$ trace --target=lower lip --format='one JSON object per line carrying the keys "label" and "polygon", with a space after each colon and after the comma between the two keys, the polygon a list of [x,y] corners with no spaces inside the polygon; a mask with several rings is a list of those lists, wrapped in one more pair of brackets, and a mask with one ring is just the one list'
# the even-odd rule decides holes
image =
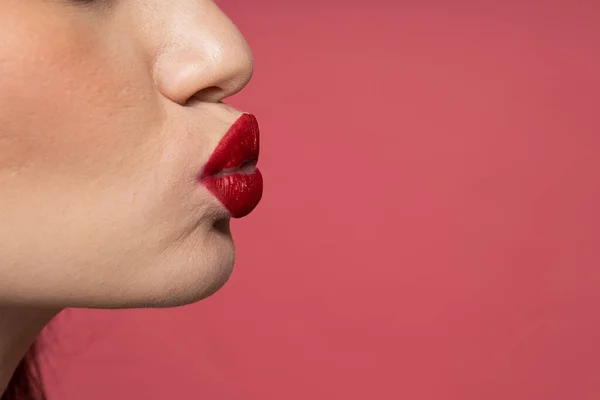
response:
{"label": "lower lip", "polygon": [[253,167],[248,171],[241,170],[224,174],[205,177],[202,182],[205,186],[227,209],[233,218],[240,218],[246,216],[257,206],[261,199],[263,188],[263,179],[259,170]]}
{"label": "lower lip", "polygon": [[[256,167],[258,152],[259,138],[258,127],[255,117],[249,114],[244,114],[235,122],[228,132],[222,139],[217,148],[208,162],[202,175],[200,181],[223,205],[229,212],[233,218],[240,218],[246,216],[257,206],[261,199],[263,190],[263,179],[261,173]],[[256,159],[236,168],[227,168],[227,164],[238,162],[245,157],[251,157]]]}

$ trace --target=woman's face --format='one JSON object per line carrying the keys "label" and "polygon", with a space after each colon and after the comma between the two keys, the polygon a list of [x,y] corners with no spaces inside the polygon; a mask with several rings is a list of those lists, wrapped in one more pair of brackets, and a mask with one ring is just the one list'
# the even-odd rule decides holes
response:
{"label": "woman's face", "polygon": [[230,213],[207,186],[198,181],[199,174],[231,126],[244,115],[220,101],[244,88],[252,74],[252,54],[239,31],[211,0],[0,0],[0,302],[65,307],[156,307],[186,304],[210,295],[226,281],[234,263],[234,248],[229,229]]}

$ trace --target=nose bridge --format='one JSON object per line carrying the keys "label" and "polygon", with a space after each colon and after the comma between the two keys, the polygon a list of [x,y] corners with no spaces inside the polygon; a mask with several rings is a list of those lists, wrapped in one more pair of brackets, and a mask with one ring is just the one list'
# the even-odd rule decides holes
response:
{"label": "nose bridge", "polygon": [[156,18],[162,19],[157,24],[163,28],[154,33],[163,32],[157,39],[158,50],[154,65],[154,76],[156,84],[164,96],[175,102],[182,104],[187,102],[192,97],[198,100],[217,102],[240,91],[249,81],[253,72],[253,63],[252,54],[244,37],[230,19],[211,1],[191,1],[180,7],[174,7],[174,2],[163,2],[173,6],[162,10],[155,10]]}

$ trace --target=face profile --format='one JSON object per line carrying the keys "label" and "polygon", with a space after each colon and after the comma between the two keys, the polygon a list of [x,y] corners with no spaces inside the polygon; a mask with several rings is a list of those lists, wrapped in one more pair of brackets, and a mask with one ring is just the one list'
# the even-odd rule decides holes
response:
{"label": "face profile", "polygon": [[245,88],[253,73],[253,58],[248,45],[231,20],[210,0],[110,0],[0,0],[0,200],[0,304],[55,308],[76,307],[112,308],[177,306],[194,302],[212,294],[225,283],[231,272],[236,255],[229,227],[230,218],[244,217],[256,207],[262,196],[262,177],[256,166],[259,154],[259,128],[255,116],[226,105],[223,100]]}

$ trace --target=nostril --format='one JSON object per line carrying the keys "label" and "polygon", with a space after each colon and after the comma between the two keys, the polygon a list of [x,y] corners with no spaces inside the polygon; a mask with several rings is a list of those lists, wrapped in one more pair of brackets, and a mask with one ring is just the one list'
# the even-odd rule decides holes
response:
{"label": "nostril", "polygon": [[206,102],[217,102],[221,101],[224,97],[224,93],[225,93],[223,89],[217,86],[212,86],[201,90],[197,92],[186,101],[186,105],[197,101]]}

